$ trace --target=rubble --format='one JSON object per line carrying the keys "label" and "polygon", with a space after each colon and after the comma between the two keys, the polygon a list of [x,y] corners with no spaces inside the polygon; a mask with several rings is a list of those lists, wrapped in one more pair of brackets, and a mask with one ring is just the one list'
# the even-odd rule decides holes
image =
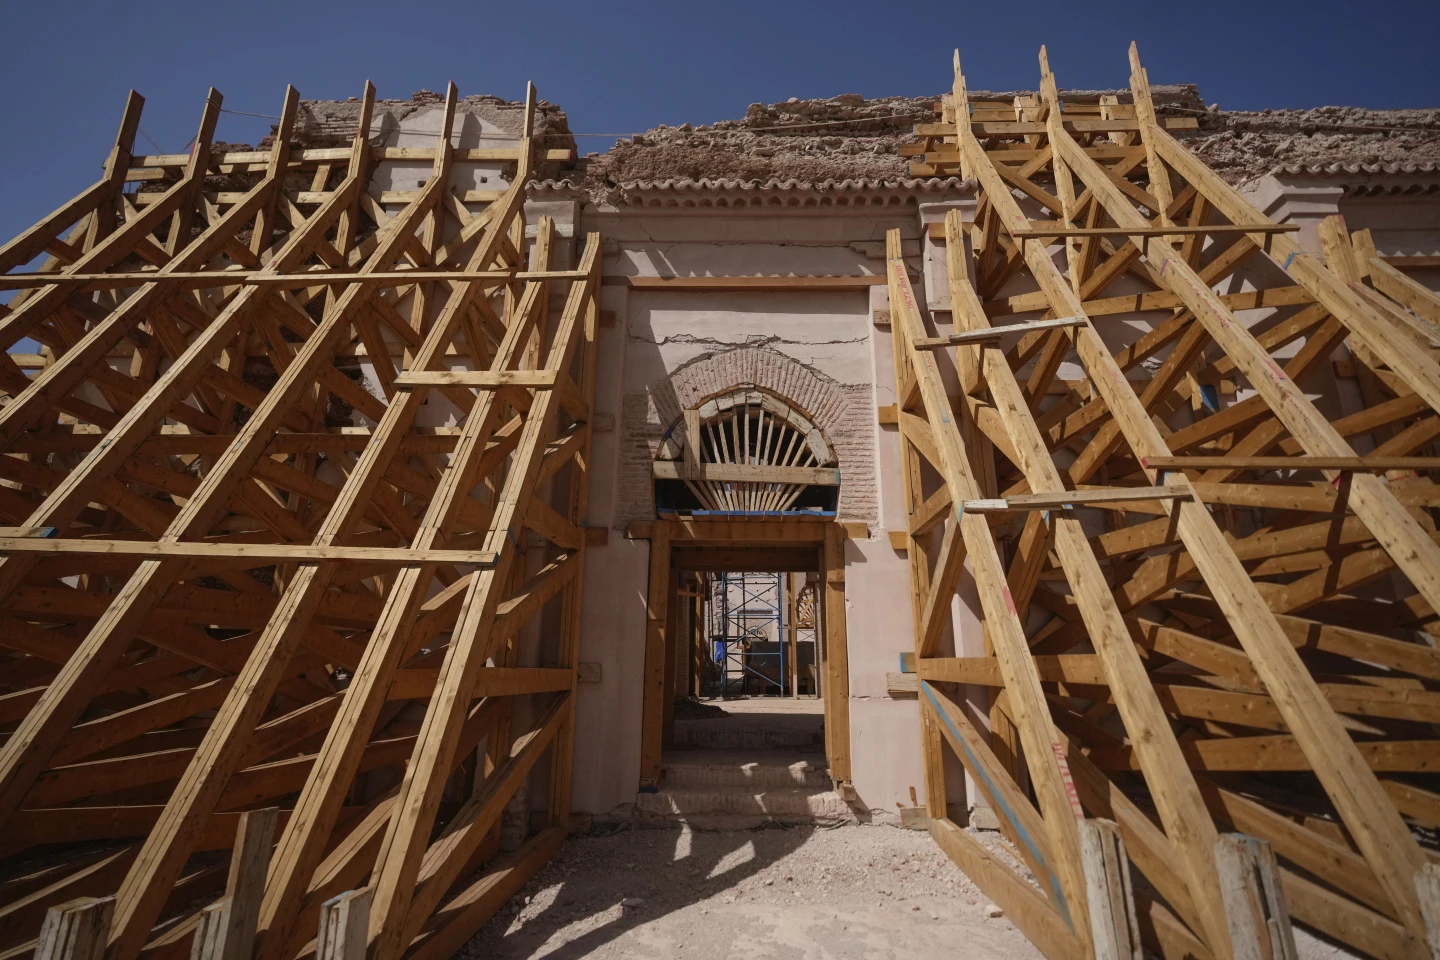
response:
{"label": "rubble", "polygon": [[1200,131],[1181,137],[1208,166],[1234,185],[1253,180],[1282,167],[1291,172],[1335,167],[1418,166],[1440,162],[1440,109],[1382,110],[1328,106],[1305,110],[1224,111],[1214,107],[1200,114]]}
{"label": "rubble", "polygon": [[[594,203],[615,202],[631,184],[720,182],[817,184],[829,181],[901,181],[909,178],[909,158],[898,155],[900,143],[914,142],[913,124],[935,120],[938,96],[868,98],[848,93],[822,99],[789,99],[771,104],[751,103],[743,118],[704,124],[661,125],[620,140],[605,152],[590,153],[572,164],[543,163],[537,173],[540,180],[573,180]],[[1194,84],[1153,86],[1152,94],[1161,115],[1196,117],[1201,129],[1177,135],[1226,180],[1237,185],[1281,167],[1292,169],[1440,163],[1440,109],[1383,110],[1329,106],[1303,110],[1226,111],[1205,102]],[[360,108],[358,97],[343,101],[301,101],[295,140],[305,146],[346,146]],[[462,97],[456,108],[519,138],[523,103],[487,95]],[[379,100],[371,137],[378,143],[416,113],[444,101],[440,93],[420,89],[408,100]],[[564,110],[543,100],[537,102],[536,131],[548,149],[576,149]],[[1088,103],[1110,94],[1128,104],[1129,90],[1063,90],[1065,101]],[[1010,101],[1031,91],[976,91],[971,100]],[[268,149],[269,136],[257,148]]]}
{"label": "rubble", "polygon": [[[579,161],[579,180],[592,202],[613,202],[628,185],[674,182],[724,181],[820,183],[829,180],[897,180],[909,178],[909,158],[899,156],[899,144],[914,141],[913,124],[935,120],[937,96],[864,98],[853,93],[834,97],[750,105],[744,118],[703,125],[658,126]],[[1194,84],[1153,86],[1152,95],[1161,115],[1197,117],[1200,130],[1179,136],[1213,168],[1233,184],[1253,179],[1281,165],[1379,164],[1440,162],[1440,110],[1375,110],[1345,107],[1231,113],[1205,103]],[[1129,90],[1067,90],[1061,95],[1068,102],[1095,102],[1108,94],[1130,103]],[[1030,91],[971,91],[972,100],[1009,101]]]}

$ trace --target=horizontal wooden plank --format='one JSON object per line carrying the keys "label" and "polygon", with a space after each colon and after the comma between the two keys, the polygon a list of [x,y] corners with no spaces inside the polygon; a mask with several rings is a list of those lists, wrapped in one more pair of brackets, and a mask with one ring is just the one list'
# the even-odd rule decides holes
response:
{"label": "horizontal wooden plank", "polygon": [[[520,147],[453,149],[451,158],[453,162],[464,163],[519,161]],[[344,161],[350,159],[351,147],[333,147],[304,149],[291,152],[291,165]],[[384,147],[371,150],[371,158],[383,160],[418,160],[433,161],[436,153],[434,147]],[[212,154],[210,160],[211,166],[265,164],[270,160],[270,151],[231,151]],[[132,157],[130,168],[182,168],[189,162],[190,154],[182,153],[166,155],[144,155]],[[565,162],[574,159],[574,150],[567,148],[553,148],[537,152],[537,159],[552,162]]]}
{"label": "horizontal wooden plank", "polygon": [[[1032,135],[1045,134],[1048,126],[1042,121],[980,121],[971,123],[972,131],[979,137]],[[1065,130],[1075,133],[1135,132],[1140,130],[1139,121],[1134,119],[1077,119],[1064,121]],[[916,136],[954,136],[956,126],[951,123],[923,123],[913,125]],[[1161,121],[1167,130],[1198,130],[1198,121],[1192,118],[1165,118]]]}
{"label": "horizontal wooden plank", "polygon": [[[1086,314],[1093,319],[1099,316],[1174,309],[1182,305],[1177,294],[1166,291],[1153,291],[1084,301],[1083,306]],[[1312,303],[1315,299],[1302,286],[1292,285],[1264,290],[1253,290],[1219,296],[1220,302],[1234,311]],[[1047,309],[1049,304],[1044,290],[988,301],[983,304],[987,316],[993,317],[1032,312]]]}
{"label": "horizontal wooden plank", "polygon": [[[413,202],[421,197],[423,190],[400,190],[380,191],[377,197],[380,203],[385,205],[398,204],[407,204]],[[456,193],[464,203],[488,203],[497,201],[504,196],[504,191],[494,190],[467,190],[462,193]]]}
{"label": "horizontal wooden plank", "polygon": [[1011,324],[952,334],[943,337],[918,339],[913,342],[916,349],[935,349],[968,344],[997,342],[1006,335],[1021,334],[1078,326],[1088,323],[1088,319],[1084,317],[1068,317],[1025,323]]}
{"label": "horizontal wooden plank", "polygon": [[1193,456],[1149,457],[1144,459],[1143,465],[1151,469],[1242,470],[1336,470],[1356,472],[1383,472],[1391,470],[1440,470],[1440,457],[1375,456],[1341,457],[1309,456],[1222,456]]}
{"label": "horizontal wooden plank", "polygon": [[1165,486],[1081,490],[1053,493],[1019,495],[1007,498],[968,500],[962,502],[961,507],[964,512],[985,513],[1065,509],[1085,506],[1166,499],[1171,500],[1188,501],[1192,499],[1191,494],[1183,489]]}
{"label": "horizontal wooden plank", "polygon": [[1299,224],[1269,224],[1262,226],[1213,225],[1193,226],[1184,225],[1160,226],[1142,229],[1119,227],[1053,227],[1033,226],[1038,221],[1031,221],[1032,228],[1009,231],[1017,239],[1081,237],[1110,237],[1123,239],[1134,236],[1146,237],[1180,235],[1205,235],[1219,233],[1280,233],[1295,232],[1300,229]]}
{"label": "horizontal wooden plank", "polygon": [[[988,686],[1004,686],[998,660],[994,657],[957,657],[953,658],[923,658],[918,661],[918,676],[923,680],[974,684]],[[1098,656],[1092,654],[1042,655],[1032,657],[1040,679],[1045,682],[1062,682],[1074,684],[1106,685],[1106,679]]]}
{"label": "horizontal wooden plank", "polygon": [[1383,255],[1378,258],[1386,264],[1402,269],[1415,269],[1440,267],[1440,255]]}
{"label": "horizontal wooden plank", "polygon": [[453,370],[439,371],[412,371],[402,372],[396,376],[394,382],[397,387],[440,386],[453,386],[496,389],[507,386],[546,389],[556,386],[558,372],[551,370],[516,370],[494,371]]}
{"label": "horizontal wooden plank", "polygon": [[671,543],[741,542],[760,543],[823,543],[831,520],[817,517],[813,519],[793,518],[722,519],[683,517],[664,521],[632,521],[627,528],[627,538],[632,539],[651,539],[654,523],[661,522],[669,524]]}
{"label": "horizontal wooden plank", "polygon": [[[331,432],[275,434],[267,446],[265,455],[289,455],[303,453],[337,453],[362,451],[369,443],[372,435],[368,429],[347,427]],[[234,434],[215,435],[186,432],[167,432],[144,441],[137,453],[144,456],[171,456],[192,454],[219,455],[236,439]],[[71,431],[58,430],[50,433],[22,435],[9,449],[7,453],[81,453],[92,449],[104,438],[102,433],[78,429]],[[407,455],[448,453],[454,449],[459,434],[438,433],[412,435],[402,441],[399,450]]]}
{"label": "horizontal wooden plank", "polygon": [[414,565],[424,563],[473,565],[487,567],[495,565],[496,555],[489,552],[454,550],[416,550],[405,548],[334,546],[315,546],[296,544],[210,543],[85,539],[50,539],[35,537],[0,537],[0,555],[15,554],[117,556],[144,558],[184,558],[208,560],[253,562],[258,565],[283,562],[346,562]]}
{"label": "horizontal wooden plank", "polygon": [[705,276],[701,277],[605,277],[604,283],[619,283],[638,291],[776,291],[843,292],[867,290],[873,286],[884,286],[887,279],[883,276]]}
{"label": "horizontal wooden plank", "polygon": [[[698,465],[698,476],[691,476],[687,478],[719,482],[747,482],[835,486],[841,483],[839,468],[829,467],[801,467],[752,464],[703,463]],[[659,479],[686,479],[686,465],[679,461],[655,461],[653,465],[653,476]]]}
{"label": "horizontal wooden plank", "polygon": [[237,268],[233,269],[180,272],[139,271],[104,273],[58,274],[42,272],[0,274],[0,290],[33,288],[59,284],[76,286],[86,290],[122,289],[152,282],[163,282],[178,289],[195,289],[243,284],[285,288],[297,288],[332,284],[369,282],[387,286],[436,281],[469,282],[489,281],[493,286],[514,280],[579,279],[584,274],[577,271],[527,271],[395,270],[364,273],[323,269],[305,270],[281,274]]}
{"label": "horizontal wooden plank", "polygon": [[886,683],[887,695],[892,698],[901,699],[913,698],[918,696],[918,677],[915,673],[895,672],[886,672]]}
{"label": "horizontal wooden plank", "polygon": [[[1310,772],[1312,767],[1292,735],[1276,735],[1192,741],[1181,745],[1191,768],[1208,771],[1271,771]],[[1440,769],[1440,740],[1359,742],[1355,745],[1368,766],[1375,772],[1434,772]],[[1139,770],[1130,746],[1096,747],[1089,758],[1103,770]]]}

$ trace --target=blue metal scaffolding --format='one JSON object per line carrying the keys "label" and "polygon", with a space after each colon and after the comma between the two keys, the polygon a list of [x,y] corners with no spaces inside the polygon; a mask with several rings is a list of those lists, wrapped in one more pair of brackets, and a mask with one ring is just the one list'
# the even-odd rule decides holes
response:
{"label": "blue metal scaffolding", "polygon": [[728,698],[747,695],[758,684],[762,695],[774,693],[784,696],[786,673],[783,573],[721,572],[711,582],[710,624],[708,632],[715,669],[707,696]]}

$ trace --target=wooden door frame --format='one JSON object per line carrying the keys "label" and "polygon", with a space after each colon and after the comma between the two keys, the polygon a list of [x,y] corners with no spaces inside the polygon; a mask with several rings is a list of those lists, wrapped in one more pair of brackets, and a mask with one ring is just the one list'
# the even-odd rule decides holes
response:
{"label": "wooden door frame", "polygon": [[648,539],[650,543],[643,682],[640,789],[654,789],[659,783],[663,745],[669,608],[672,594],[671,555],[676,546],[809,547],[815,549],[823,587],[820,649],[824,651],[822,700],[824,705],[826,753],[832,779],[838,789],[849,790],[851,775],[849,705],[848,646],[846,637],[844,544],[851,526],[833,521],[801,520],[743,521],[682,518],[631,523],[628,534],[631,540]]}

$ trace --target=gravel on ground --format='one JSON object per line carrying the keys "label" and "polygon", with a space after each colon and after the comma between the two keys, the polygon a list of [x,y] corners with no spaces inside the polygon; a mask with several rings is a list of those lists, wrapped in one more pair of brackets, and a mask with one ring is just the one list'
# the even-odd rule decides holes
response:
{"label": "gravel on ground", "polygon": [[[678,957],[697,958],[915,958],[962,955],[968,960],[1039,960],[1040,954],[1027,940],[997,909],[923,832],[863,824],[827,829],[807,826],[704,833],[677,822],[642,828],[632,823],[609,825],[618,832],[601,837],[606,825],[597,823],[591,835],[571,837],[533,879],[458,955],[459,960],[486,958]],[[995,833],[981,832],[975,835],[1008,859]]]}

